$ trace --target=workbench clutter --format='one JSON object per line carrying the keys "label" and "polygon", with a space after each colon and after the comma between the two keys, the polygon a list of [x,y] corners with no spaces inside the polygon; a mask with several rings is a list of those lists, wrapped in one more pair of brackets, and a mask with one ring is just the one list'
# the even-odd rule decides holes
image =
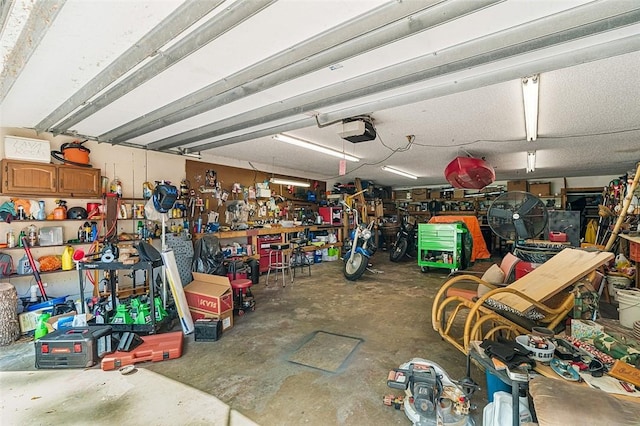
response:
{"label": "workbench clutter", "polygon": [[[500,391],[506,391],[511,395],[511,387],[516,387],[522,391],[528,388],[535,399],[531,384],[542,377],[554,377],[561,380],[554,383],[572,383],[563,394],[576,417],[580,415],[579,407],[571,402],[582,395],[584,391],[593,388],[624,400],[632,400],[640,402],[640,371],[637,367],[640,352],[630,348],[621,346],[621,341],[604,333],[598,333],[592,342],[598,347],[572,336],[558,335],[554,336],[550,331],[542,334],[536,332],[519,336],[514,341],[500,338],[496,341],[487,340],[473,343],[471,357],[480,360],[481,365],[486,366],[488,401],[498,401],[498,405],[494,404],[487,405],[484,410],[485,424],[511,424],[512,412],[518,412],[518,406],[513,410],[509,399],[508,409],[501,414],[503,421],[495,423],[490,421],[496,414],[495,410],[500,408]],[[634,424],[638,417],[628,418],[626,412],[619,412],[611,420],[613,424]],[[563,424],[548,416],[546,404],[534,404],[536,416],[541,409],[546,422],[540,424]],[[603,393],[600,398],[610,398]],[[574,420],[573,424],[583,424]],[[609,351],[606,353],[596,347]]]}

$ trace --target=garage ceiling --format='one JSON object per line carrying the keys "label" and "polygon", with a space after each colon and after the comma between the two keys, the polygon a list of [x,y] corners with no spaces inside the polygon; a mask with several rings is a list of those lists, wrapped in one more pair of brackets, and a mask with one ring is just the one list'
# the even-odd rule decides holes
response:
{"label": "garage ceiling", "polygon": [[[443,168],[457,156],[484,157],[495,169],[498,180],[623,174],[640,160],[640,2],[629,0],[595,1],[565,0],[387,1],[383,0],[119,1],[50,0],[37,2],[1,0],[3,69],[0,85],[1,127],[19,127],[153,150],[201,154],[205,160],[241,159],[262,170],[286,168],[305,178],[347,182],[356,177],[395,187],[445,184]],[[521,78],[540,74],[538,140],[526,142]],[[279,132],[360,157],[360,162],[346,162],[346,175],[340,175],[339,159],[276,141],[271,136]],[[343,118],[370,117],[378,135],[375,140],[353,143],[340,138]],[[383,164],[418,175],[416,181],[382,171]],[[526,151],[537,151],[536,171],[525,174]]]}

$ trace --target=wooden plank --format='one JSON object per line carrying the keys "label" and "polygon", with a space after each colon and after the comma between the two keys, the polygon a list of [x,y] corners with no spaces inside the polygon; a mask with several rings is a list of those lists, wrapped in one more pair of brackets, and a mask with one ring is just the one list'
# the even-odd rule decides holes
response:
{"label": "wooden plank", "polygon": [[[509,286],[537,301],[545,301],[578,281],[578,280],[609,261],[614,257],[613,253],[607,252],[591,252],[578,249],[566,248],[552,258]],[[493,298],[521,312],[526,312],[533,307],[530,303],[512,294],[496,294]]]}

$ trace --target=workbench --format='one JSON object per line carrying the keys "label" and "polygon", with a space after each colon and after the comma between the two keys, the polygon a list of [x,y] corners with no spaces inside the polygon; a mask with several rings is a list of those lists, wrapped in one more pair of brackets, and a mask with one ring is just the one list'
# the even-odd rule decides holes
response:
{"label": "workbench", "polygon": [[[253,248],[251,257],[258,259],[258,237],[268,235],[282,235],[282,242],[289,242],[289,234],[297,234],[308,230],[309,232],[328,231],[335,231],[337,238],[337,243],[326,243],[322,245],[308,245],[302,248],[305,251],[313,251],[331,247],[342,247],[342,227],[329,225],[309,225],[306,226],[282,227],[284,226],[273,227],[253,228],[244,230],[226,231],[220,231],[209,234],[216,236],[220,240],[239,239],[246,238],[248,242]],[[195,239],[200,238],[203,234],[196,234]]]}

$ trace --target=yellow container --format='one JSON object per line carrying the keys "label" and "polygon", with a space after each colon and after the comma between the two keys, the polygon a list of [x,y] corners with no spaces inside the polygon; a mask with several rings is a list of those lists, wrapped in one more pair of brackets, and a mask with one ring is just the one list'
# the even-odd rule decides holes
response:
{"label": "yellow container", "polygon": [[74,266],[73,258],[73,254],[74,250],[71,246],[66,246],[61,256],[62,270],[72,270]]}

